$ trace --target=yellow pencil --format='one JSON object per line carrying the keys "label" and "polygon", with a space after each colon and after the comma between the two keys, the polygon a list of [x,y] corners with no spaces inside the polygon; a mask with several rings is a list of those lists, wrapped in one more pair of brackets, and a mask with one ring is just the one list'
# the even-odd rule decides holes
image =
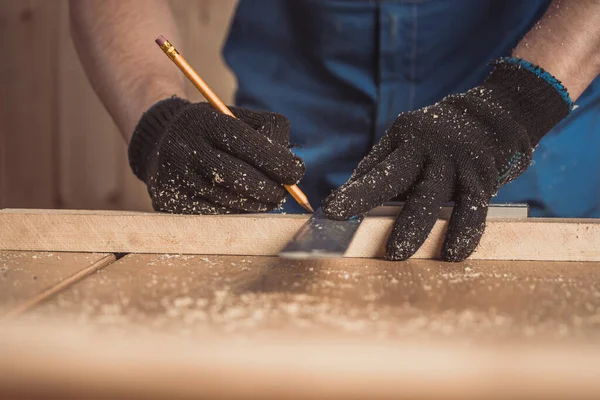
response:
{"label": "yellow pencil", "polygon": [[[155,41],[164,52],[177,66],[213,107],[222,113],[235,118],[234,114],[228,108],[209,87],[206,83],[193,69],[189,64],[171,43],[161,35]],[[284,185],[285,188],[300,205],[307,210],[313,213],[315,213],[309,202],[307,197],[300,189],[297,185]]]}

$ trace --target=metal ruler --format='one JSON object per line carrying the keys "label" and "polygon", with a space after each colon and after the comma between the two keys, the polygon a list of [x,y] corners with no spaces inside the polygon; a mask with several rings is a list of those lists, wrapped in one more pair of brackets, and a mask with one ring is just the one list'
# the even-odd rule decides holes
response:
{"label": "metal ruler", "polygon": [[[326,218],[320,207],[301,228],[280,253],[280,257],[295,259],[310,259],[343,257],[361,223],[365,216],[358,216],[346,221],[337,221]],[[487,219],[527,218],[529,209],[526,204],[494,204],[489,207]],[[371,210],[366,216],[387,217],[396,217],[402,208],[402,203],[389,203]],[[449,219],[454,206],[449,205],[442,208],[439,219]]]}

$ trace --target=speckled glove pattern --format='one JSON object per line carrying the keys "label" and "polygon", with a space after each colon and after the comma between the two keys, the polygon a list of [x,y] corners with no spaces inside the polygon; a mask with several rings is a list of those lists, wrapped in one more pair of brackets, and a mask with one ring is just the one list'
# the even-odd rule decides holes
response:
{"label": "speckled glove pattern", "polygon": [[455,205],[442,250],[442,259],[448,261],[461,261],[471,255],[482,237],[489,203],[500,187],[518,177],[530,165],[534,149],[541,138],[571,112],[572,103],[563,85],[547,72],[521,59],[509,58],[494,61],[494,69],[483,84],[463,94],[451,95],[434,105],[415,111],[401,114],[380,141],[360,163],[349,180],[326,199],[323,208],[327,216],[334,219],[344,219],[364,213],[374,207],[399,196],[406,197],[405,206],[398,217],[387,244],[387,258],[391,260],[403,260],[412,256],[422,244],[430,232],[444,203],[453,201]]}
{"label": "speckled glove pattern", "polygon": [[264,212],[280,207],[286,195],[284,184],[295,184],[302,178],[305,169],[302,160],[289,150],[290,123],[283,115],[269,112],[257,112],[239,108],[230,107],[236,118],[221,114],[208,103],[193,103],[174,97],[158,102],[144,114],[136,127],[128,150],[130,165],[136,176],[146,183],[155,210],[174,213],[197,214],[212,214],[250,212]]}

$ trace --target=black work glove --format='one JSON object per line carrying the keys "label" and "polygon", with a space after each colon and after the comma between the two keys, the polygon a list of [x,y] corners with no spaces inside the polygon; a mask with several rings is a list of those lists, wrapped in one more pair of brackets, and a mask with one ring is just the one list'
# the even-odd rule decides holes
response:
{"label": "black work glove", "polygon": [[515,179],[530,165],[534,149],[542,137],[570,113],[572,103],[565,88],[547,72],[520,59],[511,58],[496,61],[494,70],[483,84],[463,94],[451,95],[434,105],[415,111],[401,114],[380,141],[360,163],[349,180],[326,199],[323,206],[324,213],[331,219],[343,219],[362,214],[374,207],[399,196],[406,196],[405,204],[388,239],[386,259],[403,260],[412,256],[428,236],[443,204],[453,200],[455,204],[442,250],[442,259],[448,261],[461,261],[468,257],[476,248],[484,231],[488,205],[501,186]]}
{"label": "black work glove", "polygon": [[238,119],[219,113],[209,103],[193,103],[174,97],[162,101],[150,108],[141,118],[132,137],[128,152],[131,167],[136,176],[146,183],[155,210],[175,213],[196,214],[212,214],[246,212],[264,212],[280,207],[286,195],[283,184],[295,184],[302,178],[305,169],[302,160],[289,150],[290,123],[283,115],[269,112],[258,112],[232,107],[231,111]]}

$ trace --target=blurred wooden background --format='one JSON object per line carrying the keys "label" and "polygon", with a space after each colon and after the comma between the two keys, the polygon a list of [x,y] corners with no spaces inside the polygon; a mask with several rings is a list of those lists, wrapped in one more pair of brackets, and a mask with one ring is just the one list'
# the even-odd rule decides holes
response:
{"label": "blurred wooden background", "polygon": [[[68,6],[66,0],[0,0],[0,145],[0,207],[150,210],[150,202],[144,185],[132,175],[127,160],[125,143],[88,82],[73,46],[68,26]],[[229,26],[229,21],[236,4],[236,0],[170,0],[172,8],[182,30],[183,42],[176,45],[226,103],[232,102],[235,80],[221,59],[221,47]],[[191,98],[201,99],[194,88],[188,85]]]}

